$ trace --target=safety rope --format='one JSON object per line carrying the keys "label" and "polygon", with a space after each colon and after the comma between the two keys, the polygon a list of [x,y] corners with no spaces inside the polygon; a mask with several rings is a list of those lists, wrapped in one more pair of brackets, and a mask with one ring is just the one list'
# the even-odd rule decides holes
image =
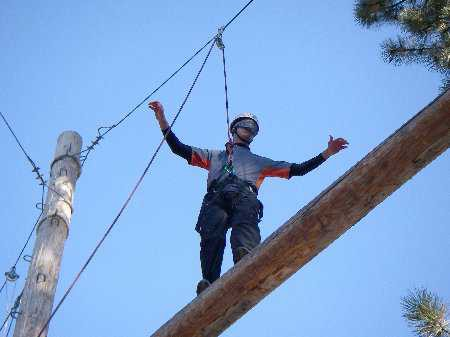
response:
{"label": "safety rope", "polygon": [[223,34],[224,28],[222,27],[220,28],[219,28],[217,36],[215,42],[218,48],[221,50],[222,54],[223,71],[224,79],[225,101],[226,118],[227,124],[227,132],[228,140],[231,144],[232,142],[232,138],[230,130],[229,106],[228,94],[227,77],[226,67],[225,50],[225,46],[223,42]]}
{"label": "safety rope", "polygon": [[[113,228],[117,222],[137,190],[155,159],[159,151],[166,140],[167,136],[170,133],[167,132],[162,139],[140,177],[128,197],[109,227],[90,255],[61,299],[42,328],[38,336],[36,337],[40,337],[60,307],[67,297],[94,256]],[[187,94],[179,108],[170,126],[172,128],[179,116],[185,105],[211,53],[214,44],[211,40],[211,45],[207,54],[192,84],[191,85]]]}
{"label": "safety rope", "polygon": [[216,45],[221,51],[223,67],[224,83],[225,101],[225,105],[227,128],[227,133],[228,141],[226,145],[227,159],[227,163],[224,169],[229,174],[233,172],[233,160],[234,140],[233,140],[230,128],[229,106],[228,91],[227,78],[226,65],[225,50],[225,46],[223,41],[223,37],[224,27],[220,27],[218,31],[215,41]]}
{"label": "safety rope", "polygon": [[[150,98],[164,86],[168,82],[174,77],[188,64],[210,44],[216,38],[214,37],[210,39],[190,57],[180,66],[165,80],[155,89],[142,100],[130,111],[117,122],[111,126],[98,128],[97,132],[98,134],[97,136],[86,149],[82,150],[79,154],[81,155],[81,166],[83,167],[90,153],[99,143],[110,131],[118,126],[122,123],[128,118]],[[101,131],[105,129],[107,131]]]}
{"label": "safety rope", "polygon": [[[209,51],[203,62],[201,67],[175,117],[170,126],[171,128],[176,121],[189,97],[201,73],[215,43],[210,42],[218,42],[218,33],[210,39],[163,82],[129,112],[116,123],[107,127],[101,127],[97,129],[98,134],[94,141],[85,149],[78,153],[81,157],[81,166],[83,166],[90,153],[103,137],[127,119],[153,95],[175,76],[202,51],[211,44]],[[109,234],[128,204],[147,173],[155,158],[160,149],[166,140],[167,134],[165,134],[147,166],[122,207],[110,226],[107,230],[70,286],[54,310],[39,334],[39,337],[46,328],[51,320],[70,292],[92,259],[103,242]],[[0,111],[1,117],[12,134],[20,148],[32,166],[37,179],[43,187],[43,192],[41,198],[41,212],[19,255],[10,271],[4,274],[15,275],[15,268],[27,245],[42,215],[44,208],[44,195],[45,187],[54,192],[66,202],[65,198],[47,184],[43,176],[39,171],[40,169],[34,162],[25,150],[4,116]],[[224,68],[226,109],[227,115],[228,135],[228,139],[232,141],[229,129],[228,97],[224,48],[222,48],[222,57]],[[220,41],[224,30],[255,0],[250,0],[239,12],[220,29]],[[6,284],[6,279],[0,289],[0,294]],[[9,315],[0,329],[1,331],[9,318]],[[21,294],[16,301],[19,306]]]}
{"label": "safety rope", "polygon": [[[149,94],[139,103],[130,111],[116,123],[110,126],[105,127],[101,127],[97,129],[97,135],[95,139],[90,142],[92,143],[79,153],[81,156],[81,166],[83,167],[89,155],[99,143],[107,134],[118,126],[128,118],[151,97],[157,92],[168,82],[174,77],[201,52],[213,41],[217,40],[217,34],[211,38],[199,49],[190,57],[175,71],[164,81],[155,89]],[[246,3],[246,5],[239,10],[222,28],[222,32],[240,16],[241,14],[254,0],[251,0]]]}

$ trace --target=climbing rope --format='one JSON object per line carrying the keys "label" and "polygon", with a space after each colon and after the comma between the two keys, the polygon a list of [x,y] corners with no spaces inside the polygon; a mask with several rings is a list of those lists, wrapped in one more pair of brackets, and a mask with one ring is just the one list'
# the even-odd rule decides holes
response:
{"label": "climbing rope", "polygon": [[[82,267],[69,287],[66,291],[61,299],[42,328],[38,336],[36,337],[40,337],[60,307],[67,297],[94,256],[113,228],[126,208],[149,170],[162,146],[166,140],[168,133],[166,133],[157,147],[155,151],[143,172],[129,195],[125,202],[99,242],[97,244],[87,260]],[[211,40],[209,50],[197,74],[175,116],[169,128],[172,128],[179,116],[185,105],[211,53],[214,44]]]}
{"label": "climbing rope", "polygon": [[228,94],[227,77],[226,67],[225,50],[225,46],[223,42],[223,33],[224,29],[222,26],[218,31],[217,38],[216,36],[215,42],[218,48],[221,50],[222,54],[223,72],[224,78],[225,100],[226,119],[227,123],[227,131],[228,141],[232,144],[233,142],[230,130],[229,106]]}
{"label": "climbing rope", "polygon": [[168,82],[174,77],[188,64],[210,44],[216,38],[214,37],[210,39],[190,57],[176,70],[165,80],[155,89],[149,94],[140,102],[129,112],[124,116],[116,123],[110,126],[106,127],[101,127],[96,130],[98,134],[88,147],[79,153],[81,155],[80,159],[82,168],[90,153],[99,143],[110,131],[118,126],[122,123],[128,118],[150,98],[164,86]]}
{"label": "climbing rope", "polygon": [[[121,123],[133,113],[155,93],[172,78],[199,53],[207,46],[211,44],[207,54],[187,94],[170,126],[171,129],[178,118],[198,79],[211,53],[214,43],[221,49],[222,53],[223,68],[225,85],[225,101],[227,118],[228,134],[228,138],[233,145],[233,142],[229,128],[229,108],[227,83],[226,64],[224,48],[222,37],[224,31],[251,3],[255,0],[250,0],[227,24],[220,28],[218,33],[212,38],[200,49],[180,67],[165,81],[142,101],[131,111],[126,115],[117,123],[110,127],[108,127],[106,132],[101,133],[99,127],[97,139],[85,150],[80,153],[86,152],[82,161],[82,167],[89,154],[92,150],[105,135]],[[37,337],[40,337],[73,288],[88,265],[104,241],[111,231],[125,209],[139,186],[143,180],[154,160],[157,154],[167,138],[168,133],[166,133],[151,158],[147,166],[117,215],[79,272],[56,306]]]}
{"label": "climbing rope", "polygon": [[[90,141],[92,143],[79,153],[80,154],[81,166],[83,167],[89,155],[104,137],[128,118],[150,98],[164,86],[168,82],[174,77],[188,64],[199,54],[213,41],[217,41],[218,34],[216,34],[205,43],[175,71],[155,89],[149,94],[130,111],[125,115],[117,122],[110,126],[105,127],[101,127],[97,129],[97,135],[94,140]],[[241,14],[254,0],[250,0],[235,15],[221,28],[222,32],[240,16]]]}
{"label": "climbing rope", "polygon": [[225,101],[225,105],[227,128],[227,133],[228,141],[226,145],[227,159],[227,163],[224,167],[224,172],[228,174],[233,174],[233,161],[234,141],[231,132],[230,128],[229,105],[228,95],[227,74],[226,69],[225,46],[223,40],[223,33],[225,28],[221,27],[218,31],[215,41],[216,45],[221,51],[223,68],[224,82]]}
{"label": "climbing rope", "polygon": [[[206,56],[187,94],[170,126],[171,127],[175,124],[197,81],[210,55],[215,42],[221,50],[224,69],[225,91],[225,100],[227,117],[228,133],[228,138],[232,143],[232,138],[229,129],[228,97],[226,71],[224,47],[222,39],[222,35],[224,31],[254,0],[250,0],[238,13],[221,28],[219,29],[219,33],[215,35],[210,39],[162,83],[116,123],[107,127],[101,127],[96,130],[98,134],[87,148],[79,152],[82,167],[91,152],[108,133],[126,120],[153,95],[175,76],[189,63],[209,45],[210,47]],[[77,275],[74,280],[61,299],[40,332],[38,337],[40,336],[56,313],[102,244],[111,231],[139,187],[162,146],[166,140],[167,134],[165,134],[142,174],[115,218]],[[36,179],[40,181],[39,185],[43,186],[43,192],[41,198],[40,206],[41,212],[15,263],[7,273],[5,273],[6,278],[0,290],[2,291],[8,279],[16,279],[15,267],[23,253],[42,215],[44,208],[44,195],[45,187],[54,192],[66,202],[65,198],[47,184],[43,176],[39,171],[40,169],[27,153],[16,136],[3,114],[0,111],[0,115],[33,168],[32,172],[36,173]],[[23,291],[16,300],[17,309],[11,311],[0,329],[0,332],[11,316],[14,320],[19,313],[17,310]],[[220,48],[220,42],[222,47]]]}

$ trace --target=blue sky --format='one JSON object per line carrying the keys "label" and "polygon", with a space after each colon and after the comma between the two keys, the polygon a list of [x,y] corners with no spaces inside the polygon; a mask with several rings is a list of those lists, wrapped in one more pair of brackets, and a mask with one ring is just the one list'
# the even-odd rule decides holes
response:
{"label": "blue sky", "polygon": [[[225,32],[231,114],[250,110],[261,118],[261,132],[252,146],[254,152],[271,158],[296,162],[306,160],[324,150],[329,134],[347,138],[351,146],[303,178],[265,180],[259,195],[266,208],[261,228],[263,239],[439,94],[440,77],[418,65],[396,67],[382,62],[379,44],[386,38],[399,33],[392,28],[364,29],[355,24],[352,11],[354,1],[331,1],[311,2],[257,0]],[[244,5],[244,1],[164,1],[27,2],[6,0],[0,3],[0,110],[7,116],[31,156],[47,175],[58,135],[65,130],[77,130],[87,145],[96,135],[96,128],[113,124],[165,79]],[[413,336],[401,315],[399,300],[411,288],[424,286],[450,301],[449,238],[450,159],[447,151],[423,170],[225,332],[222,336],[366,336]],[[195,296],[195,286],[200,277],[199,238],[193,228],[206,187],[206,171],[188,166],[164,146],[147,177],[118,223],[50,325],[50,337],[105,337],[148,336]],[[73,219],[64,254],[56,299],[62,295],[125,200],[159,142],[161,134],[151,112],[144,106],[105,138],[86,163],[75,194]],[[0,128],[0,143],[3,154],[1,206],[0,269],[6,271],[12,265],[38,213],[33,204],[39,201],[39,188],[29,167],[6,128]],[[226,138],[223,83],[220,53],[215,48],[174,130],[187,144],[210,148],[222,148]],[[164,103],[168,117],[174,116],[202,61],[203,53],[154,97]],[[0,295],[0,307],[2,314],[23,285],[28,264],[23,261],[18,264],[19,282]],[[231,252],[227,246],[223,270],[232,267]]]}

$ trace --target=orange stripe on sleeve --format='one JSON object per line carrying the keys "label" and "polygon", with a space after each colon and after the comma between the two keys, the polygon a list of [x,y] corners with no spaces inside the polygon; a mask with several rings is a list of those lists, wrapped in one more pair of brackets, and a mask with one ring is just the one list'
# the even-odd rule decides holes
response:
{"label": "orange stripe on sleeve", "polygon": [[194,151],[192,151],[191,161],[191,165],[203,168],[207,170],[209,170],[210,166],[210,161],[206,159],[201,157],[199,154]]}
{"label": "orange stripe on sleeve", "polygon": [[264,180],[265,177],[277,177],[289,179],[290,167],[276,168],[269,167],[262,170],[255,184],[258,190]]}

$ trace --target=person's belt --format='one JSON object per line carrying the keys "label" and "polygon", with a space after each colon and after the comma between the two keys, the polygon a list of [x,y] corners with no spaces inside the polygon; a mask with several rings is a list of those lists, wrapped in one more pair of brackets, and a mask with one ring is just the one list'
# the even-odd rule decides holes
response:
{"label": "person's belt", "polygon": [[208,188],[208,192],[217,191],[221,191],[226,185],[230,184],[234,184],[238,186],[241,190],[246,190],[257,195],[258,193],[256,186],[241,179],[234,175],[230,175],[222,180],[220,182],[216,180],[212,181],[212,182]]}

